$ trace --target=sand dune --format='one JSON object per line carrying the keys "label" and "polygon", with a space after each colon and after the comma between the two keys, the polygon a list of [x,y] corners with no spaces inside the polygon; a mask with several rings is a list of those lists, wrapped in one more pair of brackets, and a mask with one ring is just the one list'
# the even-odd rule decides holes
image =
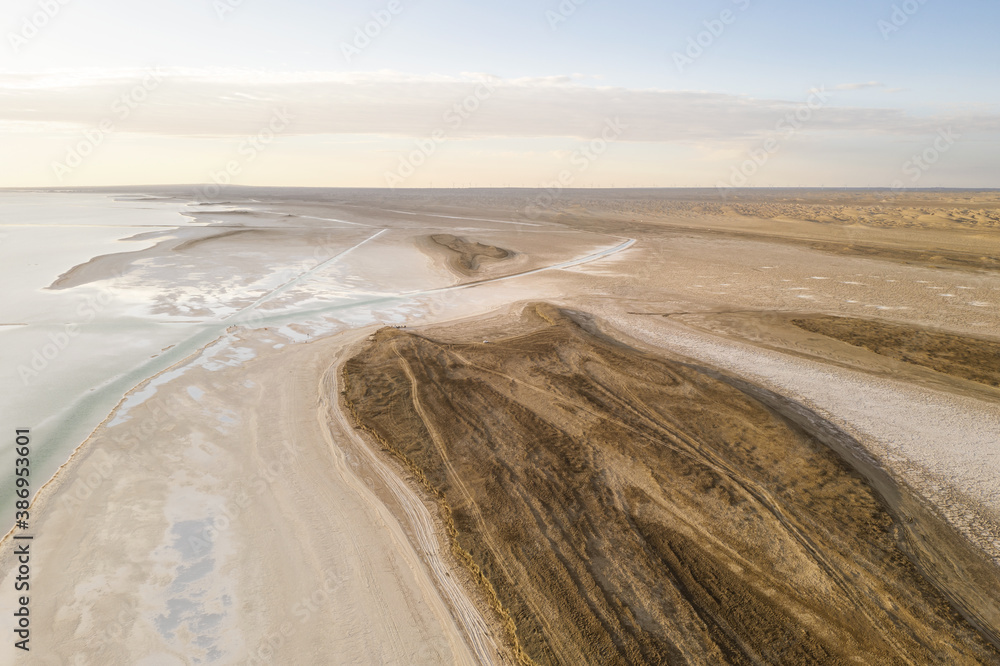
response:
{"label": "sand dune", "polygon": [[446,343],[389,329],[345,366],[348,404],[359,423],[406,464],[439,499],[459,557],[476,574],[506,620],[524,664],[755,663],[980,663],[1000,655],[954,612],[899,548],[900,526],[878,494],[818,439],[733,387],[694,368],[649,356],[588,332],[549,306],[534,306],[531,316],[535,330],[485,344]]}

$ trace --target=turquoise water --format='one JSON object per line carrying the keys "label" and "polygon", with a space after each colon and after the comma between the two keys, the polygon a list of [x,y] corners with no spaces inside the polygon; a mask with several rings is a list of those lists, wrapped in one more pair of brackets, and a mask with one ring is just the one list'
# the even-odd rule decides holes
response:
{"label": "turquoise water", "polygon": [[191,224],[190,218],[181,216],[182,204],[116,202],[105,195],[16,192],[0,192],[0,277],[3,287],[0,309],[0,497],[0,527],[11,522],[14,429],[32,429],[32,491],[36,491],[118,402],[122,393],[141,379],[152,356],[176,341],[192,335],[188,326],[126,315],[133,304],[122,299],[122,293],[111,284],[96,283],[58,292],[44,289],[66,270],[97,255],[143,249],[153,242],[123,240],[137,234]]}
{"label": "turquoise water", "polygon": [[[106,417],[132,388],[191,356],[220,337],[224,347],[230,327],[267,327],[288,344],[358,326],[403,323],[487,310],[520,297],[514,275],[468,285],[456,285],[453,277],[434,268],[428,258],[399,231],[316,217],[316,225],[323,228],[323,245],[273,243],[263,252],[253,246],[225,245],[223,250],[163,254],[135,263],[120,275],[63,290],[45,289],[61,274],[93,257],[148,248],[181,228],[199,225],[183,202],[118,200],[102,194],[0,192],[0,273],[4,286],[0,309],[0,529],[13,523],[14,429],[32,429],[32,492],[37,491]],[[592,253],[520,274],[573,266],[629,246],[606,238]],[[131,396],[115,419],[127,419],[127,409],[156,390],[152,388]],[[125,240],[144,233],[143,240]]]}

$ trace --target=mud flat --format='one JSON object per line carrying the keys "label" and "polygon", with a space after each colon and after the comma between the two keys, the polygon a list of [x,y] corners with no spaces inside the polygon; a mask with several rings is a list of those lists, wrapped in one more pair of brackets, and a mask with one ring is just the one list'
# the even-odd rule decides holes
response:
{"label": "mud flat", "polygon": [[[923,574],[952,563],[919,561],[950,550],[952,545],[915,554],[905,522],[925,519],[897,515],[900,502],[880,495],[862,474],[820,440],[821,434],[711,372],[630,348],[586,328],[571,316],[546,304],[528,307],[519,332],[485,343],[461,343],[384,328],[344,367],[345,401],[359,425],[408,467],[438,503],[458,559],[477,576],[482,593],[490,597],[523,664],[747,663],[1000,663],[1000,654],[989,641],[996,636],[995,598],[965,612],[982,631],[971,625]],[[966,584],[979,590],[997,572],[979,561]]]}
{"label": "mud flat", "polygon": [[[273,257],[294,249],[313,249],[331,245],[329,229],[317,228],[242,226],[237,227],[216,225],[209,227],[191,227],[141,233],[123,240],[155,242],[153,246],[139,250],[97,256],[66,271],[47,287],[51,290],[64,290],[128,274],[144,263],[170,267],[180,262],[191,262],[203,266],[213,261],[220,264],[228,261],[229,274],[252,275],[256,266],[240,261],[241,255],[252,256],[259,266],[261,256]],[[341,232],[344,239],[359,239],[364,237],[364,232],[346,230]]]}
{"label": "mud flat", "polygon": [[[107,291],[117,299],[100,322],[117,331],[124,314],[141,321],[114,339],[100,327],[60,358],[19,406],[55,402],[62,378],[90,373],[64,396],[99,396],[102,407],[80,437],[47,441],[64,461],[101,419],[109,417],[38,496],[32,510],[39,552],[32,625],[52,640],[34,654],[39,663],[150,664],[185,663],[505,663],[515,648],[535,663],[850,663],[996,663],[1000,548],[1000,391],[958,373],[986,368],[1000,322],[1000,194],[990,193],[744,192],[722,203],[713,191],[567,191],[541,211],[537,191],[270,190],[253,188],[195,208],[182,190],[166,206],[184,211],[184,225],[153,217],[127,245],[97,243],[42,272],[34,289],[62,307],[57,318],[31,294],[0,323],[26,322],[42,336],[74,318],[78,298]],[[515,318],[527,298],[594,315],[585,328],[552,311]],[[6,325],[8,349],[31,353],[34,331]],[[382,443],[355,428],[339,394],[347,377],[348,399]],[[156,334],[127,367],[118,358],[151,330]],[[91,413],[76,408],[46,415],[62,426]],[[421,326],[421,335],[389,331],[365,341],[378,326]],[[14,571],[9,540],[0,544],[0,573]],[[341,363],[354,356],[371,361],[341,373]],[[91,343],[119,365],[87,355]],[[820,333],[794,325],[811,319]]]}

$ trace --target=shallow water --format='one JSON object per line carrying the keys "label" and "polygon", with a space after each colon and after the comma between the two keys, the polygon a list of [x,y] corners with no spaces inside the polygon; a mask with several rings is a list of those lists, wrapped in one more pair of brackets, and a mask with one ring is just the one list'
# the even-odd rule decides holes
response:
{"label": "shallow water", "polygon": [[[518,286],[500,281],[487,292],[455,287],[455,278],[435,268],[426,255],[390,230],[374,228],[369,232],[333,221],[325,228],[322,253],[311,247],[286,247],[276,242],[264,252],[220,246],[212,252],[165,254],[137,261],[117,275],[65,289],[46,290],[60,275],[95,256],[148,249],[180,227],[204,226],[205,210],[192,218],[190,208],[179,202],[118,200],[103,194],[0,192],[0,271],[5,289],[0,308],[0,389],[3,407],[3,428],[12,435],[0,439],[3,460],[12,458],[14,428],[32,429],[32,492],[37,491],[134,387],[209,346],[196,361],[202,364],[221,354],[225,364],[249,361],[236,344],[232,326],[273,329],[276,347],[351,328],[434,318],[470,305],[485,309],[507,302]],[[129,398],[115,416],[115,422],[128,420],[128,409],[155,395],[155,383]],[[0,466],[0,480],[5,488],[11,487],[13,463]],[[2,493],[0,508],[8,516],[13,494]],[[153,238],[125,240],[150,231],[161,231]],[[182,372],[175,369],[161,376],[163,381]],[[594,248],[599,255],[611,250]]]}
{"label": "shallow water", "polygon": [[[46,289],[62,272],[97,255],[148,248],[154,242],[123,240],[145,231],[190,225],[191,219],[178,214],[183,208],[178,203],[118,202],[104,195],[4,192],[0,194],[0,278],[4,287],[0,310],[0,394],[5,432],[24,427],[32,429],[32,490],[36,491],[113,407],[123,392],[136,383],[139,370],[164,348],[189,335],[190,327],[127,314],[134,305],[133,296],[117,288],[113,279],[58,292]],[[4,461],[12,454],[13,436],[0,438]],[[3,488],[9,488],[13,463],[0,467]],[[12,500],[5,492],[0,507],[7,508]]]}

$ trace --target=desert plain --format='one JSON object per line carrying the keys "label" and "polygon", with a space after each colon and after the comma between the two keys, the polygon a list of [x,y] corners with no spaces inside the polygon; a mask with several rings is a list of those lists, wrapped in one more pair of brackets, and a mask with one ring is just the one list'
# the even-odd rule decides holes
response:
{"label": "desert plain", "polygon": [[[144,205],[179,205],[189,223],[137,233],[138,248],[99,255],[54,275],[48,291],[107,287],[134,296],[137,315],[191,326],[191,336],[164,349],[159,367],[128,390],[34,498],[33,664],[990,664],[1000,658],[1000,192],[962,190],[351,190],[231,188],[210,200],[182,187],[88,193]],[[0,546],[2,589],[12,587],[14,544],[10,533]]]}

